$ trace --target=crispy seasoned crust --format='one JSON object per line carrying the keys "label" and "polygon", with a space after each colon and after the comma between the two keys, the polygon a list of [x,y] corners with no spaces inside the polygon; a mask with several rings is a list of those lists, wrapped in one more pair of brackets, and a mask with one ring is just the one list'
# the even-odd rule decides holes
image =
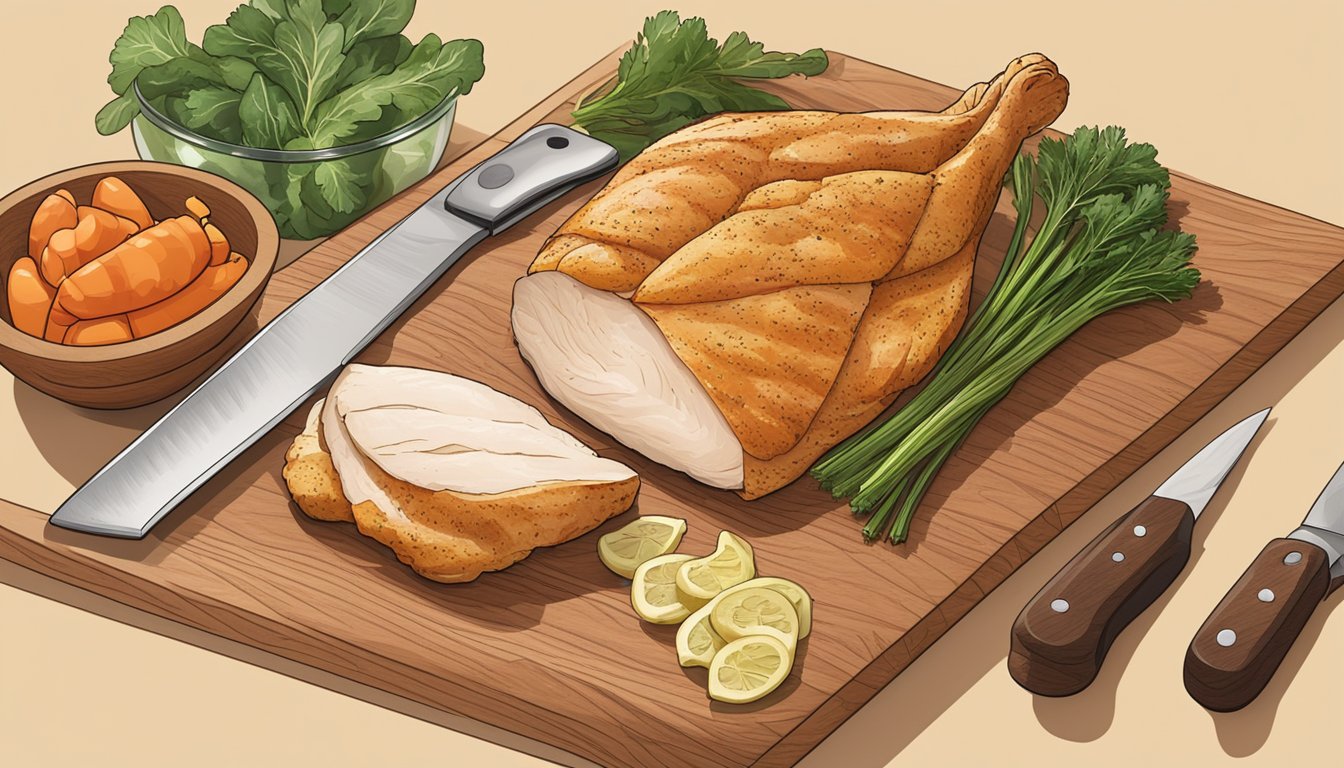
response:
{"label": "crispy seasoned crust", "polygon": [[320,414],[324,400],[320,400],[309,413],[304,431],[296,437],[287,451],[282,475],[295,502],[305,514],[318,520],[354,522],[351,506],[343,495],[337,474],[330,455],[320,441]]}
{"label": "crispy seasoned crust", "polygon": [[596,289],[633,294],[633,302],[655,321],[668,343],[705,388],[741,443],[744,454],[744,497],[758,497],[795,479],[821,453],[877,416],[900,392],[926,375],[958,331],[966,313],[974,253],[999,195],[1002,179],[1024,139],[1054,121],[1067,101],[1068,83],[1046,57],[1034,53],[1015,60],[991,82],[975,84],[942,112],[875,112],[855,114],[803,111],[720,115],[675,132],[638,155],[546,242],[529,272],[556,270]]}

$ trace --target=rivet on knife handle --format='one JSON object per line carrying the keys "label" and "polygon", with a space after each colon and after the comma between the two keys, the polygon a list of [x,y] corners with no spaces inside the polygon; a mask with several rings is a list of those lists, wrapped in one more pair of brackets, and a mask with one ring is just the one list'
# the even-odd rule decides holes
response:
{"label": "rivet on knife handle", "polygon": [[1186,503],[1153,495],[1106,530],[1054,577],[1026,606],[1012,628],[1009,667],[1012,677],[1026,689],[1044,696],[1067,696],[1082,690],[1095,678],[1114,640],[1122,630],[1172,584],[1189,559],[1195,515]]}
{"label": "rivet on knife handle", "polygon": [[1269,543],[1214,610],[1196,634],[1185,656],[1184,677],[1186,689],[1196,701],[1209,710],[1224,712],[1238,710],[1252,701],[1265,687],[1318,604],[1330,592],[1330,565],[1326,553],[1314,544],[1283,537]]}

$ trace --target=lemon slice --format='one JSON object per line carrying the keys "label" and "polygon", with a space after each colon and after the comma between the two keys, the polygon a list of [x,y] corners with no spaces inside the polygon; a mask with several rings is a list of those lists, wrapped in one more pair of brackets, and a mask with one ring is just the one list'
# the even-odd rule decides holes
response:
{"label": "lemon slice", "polygon": [[690,610],[677,600],[675,577],[678,568],[693,557],[689,554],[667,554],[650,559],[634,570],[631,589],[631,599],[634,610],[644,620],[658,624],[672,624],[680,622],[690,614]]}
{"label": "lemon slice", "polygon": [[684,667],[696,666],[709,667],[714,655],[727,643],[713,628],[710,621],[710,606],[705,606],[693,613],[680,624],[676,638],[676,646],[679,662]]}
{"label": "lemon slice", "polygon": [[754,635],[731,641],[715,654],[709,668],[708,693],[713,700],[730,703],[747,703],[761,698],[775,689],[788,677],[793,661],[793,655],[784,644],[772,636]]}
{"label": "lemon slice", "polygon": [[725,640],[732,641],[748,636],[762,634],[771,636],[783,643],[792,654],[797,642],[799,622],[798,615],[791,602],[780,592],[762,587],[754,587],[735,591],[715,601],[710,612],[711,625]]}
{"label": "lemon slice", "polygon": [[598,554],[604,565],[617,574],[627,579],[632,578],[636,567],[653,558],[674,551],[679,544],[687,528],[686,520],[661,516],[643,516],[616,531],[604,535],[598,539]]}
{"label": "lemon slice", "polygon": [[798,617],[798,638],[802,639],[810,634],[812,622],[812,600],[808,592],[795,582],[777,577],[757,577],[725,590],[711,602],[717,602],[738,591],[756,587],[762,587],[778,592],[786,597],[796,610]]}
{"label": "lemon slice", "polygon": [[675,585],[679,599],[693,609],[701,607],[725,589],[751,579],[755,574],[754,557],[750,544],[728,531],[721,531],[716,550],[711,555],[686,562],[675,574]]}

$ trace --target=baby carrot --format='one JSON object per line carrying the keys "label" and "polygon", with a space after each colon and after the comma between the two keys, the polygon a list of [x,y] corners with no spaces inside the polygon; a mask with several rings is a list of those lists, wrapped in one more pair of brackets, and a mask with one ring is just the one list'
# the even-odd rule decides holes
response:
{"label": "baby carrot", "polygon": [[[77,206],[79,224],[75,228],[80,250],[94,250],[104,248],[99,255],[140,231],[139,225],[130,219],[94,206]],[[112,245],[104,247],[109,241]]]}
{"label": "baby carrot", "polygon": [[54,194],[65,199],[73,206],[77,205],[75,198],[68,190],[63,188],[57,190]]}
{"label": "baby carrot", "polygon": [[42,254],[41,265],[43,277],[54,286],[89,262],[123,242],[137,231],[137,225],[132,221],[95,207],[78,206],[80,221],[73,230],[59,230],[53,234]]}
{"label": "baby carrot", "polygon": [[7,296],[12,324],[20,331],[39,338],[43,337],[48,315],[51,309],[56,290],[45,282],[39,275],[37,266],[31,257],[23,257],[14,262],[6,282]]}
{"label": "baby carrot", "polygon": [[229,242],[223,232],[212,223],[207,223],[203,228],[210,243],[211,251],[210,266],[218,266],[224,263],[229,259],[231,251]]}
{"label": "baby carrot", "polygon": [[184,204],[188,213],[203,225],[211,212],[204,202],[194,196],[187,198]]}
{"label": "baby carrot", "polygon": [[68,198],[69,192],[60,189],[57,193],[47,196],[38,207],[30,223],[28,243],[28,255],[35,260],[40,257],[52,234],[60,229],[73,228],[78,224],[77,210],[72,198]]}
{"label": "baby carrot", "polygon": [[166,299],[196,279],[204,270],[210,260],[210,243],[201,225],[189,216],[179,216],[159,223],[93,260],[68,277],[58,288],[57,303],[66,311],[80,319],[91,319],[130,312]]}
{"label": "baby carrot", "polygon": [[128,313],[130,328],[135,338],[142,338],[175,325],[195,315],[213,303],[238,281],[246,270],[248,262],[236,253],[233,258],[220,265],[207,267],[201,275],[189,285],[168,298],[144,308]]}
{"label": "baby carrot", "polygon": [[46,320],[43,336],[46,340],[59,343],[63,342],[69,328],[80,320],[62,308],[58,297],[53,302]]}
{"label": "baby carrot", "polygon": [[115,176],[108,176],[101,179],[95,187],[92,196],[92,205],[132,221],[137,225],[137,230],[152,227],[154,222],[144,203],[131,187]]}
{"label": "baby carrot", "polygon": [[109,344],[129,341],[133,338],[125,314],[91,320],[81,320],[70,326],[64,338],[64,344],[86,346]]}

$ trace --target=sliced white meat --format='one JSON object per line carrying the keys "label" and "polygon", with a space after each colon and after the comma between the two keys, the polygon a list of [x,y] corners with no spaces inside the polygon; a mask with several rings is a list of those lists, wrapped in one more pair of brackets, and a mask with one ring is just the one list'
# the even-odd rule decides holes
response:
{"label": "sliced white meat", "polygon": [[512,314],[513,331],[521,354],[532,367],[546,391],[579,416],[650,459],[683,472],[704,483],[721,489],[743,488],[743,453],[740,443],[700,383],[677,356],[655,324],[631,302],[615,294],[591,288],[559,272],[545,271],[526,276],[515,283]]}
{"label": "sliced white meat", "polygon": [[[339,442],[348,441],[341,451],[353,450],[393,477],[429,491],[447,490],[467,494],[493,494],[559,482],[620,482],[636,476],[632,470],[613,460],[602,458],[569,434],[551,425],[537,409],[476,381],[444,373],[412,368],[351,364],[331,387],[323,428]],[[343,480],[347,474],[333,443],[333,459]],[[372,489],[360,487],[360,493],[376,499]]]}

